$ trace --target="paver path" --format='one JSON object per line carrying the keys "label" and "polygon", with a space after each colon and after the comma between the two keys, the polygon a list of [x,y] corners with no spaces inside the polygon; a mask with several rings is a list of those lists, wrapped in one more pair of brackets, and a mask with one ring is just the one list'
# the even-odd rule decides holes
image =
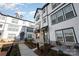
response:
{"label": "paver path", "polygon": [[19,44],[19,48],[20,50],[21,56],[37,56],[33,51],[33,50],[29,48],[24,44]]}

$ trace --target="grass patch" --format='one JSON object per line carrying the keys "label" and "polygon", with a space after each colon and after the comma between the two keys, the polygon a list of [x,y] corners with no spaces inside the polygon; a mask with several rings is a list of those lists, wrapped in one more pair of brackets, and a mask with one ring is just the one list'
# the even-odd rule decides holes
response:
{"label": "grass patch", "polygon": [[12,48],[12,52],[11,50],[10,56],[21,56],[20,53],[19,48],[17,43],[16,46],[15,44]]}

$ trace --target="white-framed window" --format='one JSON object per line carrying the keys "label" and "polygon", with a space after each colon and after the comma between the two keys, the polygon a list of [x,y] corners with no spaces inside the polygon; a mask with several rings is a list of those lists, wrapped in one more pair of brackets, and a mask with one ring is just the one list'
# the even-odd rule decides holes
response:
{"label": "white-framed window", "polygon": [[0,30],[0,37],[2,34],[3,30]]}
{"label": "white-framed window", "polygon": [[0,15],[0,19],[5,20],[6,20],[6,16],[2,15]]}
{"label": "white-framed window", "polygon": [[68,5],[63,8],[65,19],[65,20],[75,17],[76,15],[75,11],[72,4],[70,4]]}
{"label": "white-framed window", "polygon": [[2,26],[4,25],[0,24],[0,28],[2,28]]}
{"label": "white-framed window", "polygon": [[62,22],[64,19],[64,17],[62,9],[57,12],[57,16],[58,22]]}
{"label": "white-framed window", "polygon": [[8,34],[8,37],[9,39],[17,37],[16,36],[16,34]]}
{"label": "white-framed window", "polygon": [[63,30],[64,36],[66,42],[75,42],[75,36],[73,30],[74,29],[66,29],[68,30]]}
{"label": "white-framed window", "polygon": [[65,42],[64,41],[62,30],[58,31],[56,31],[56,35],[57,41]]}
{"label": "white-framed window", "polygon": [[51,21],[52,25],[57,23],[57,18],[56,13],[52,15],[51,16]]}
{"label": "white-framed window", "polygon": [[40,19],[40,15],[39,14],[36,18],[36,22],[37,21]]}
{"label": "white-framed window", "polygon": [[43,10],[43,15],[45,12],[45,7]]}
{"label": "white-framed window", "polygon": [[12,19],[12,23],[16,23],[17,24],[18,23],[18,19],[14,19],[16,18]]}
{"label": "white-framed window", "polygon": [[[71,3],[67,5],[60,10],[59,10],[50,16],[51,18],[51,22],[53,26],[54,23],[55,25],[57,21],[57,23],[67,20],[68,20],[77,16],[76,12],[74,8],[73,3],[72,5]],[[55,20],[56,18],[57,20],[58,21]]]}
{"label": "white-framed window", "polygon": [[28,38],[32,38],[32,34],[28,34]]}
{"label": "white-framed window", "polygon": [[8,27],[8,29],[6,30],[11,31],[18,31],[19,30],[19,26],[11,24],[9,24]]}
{"label": "white-framed window", "polygon": [[27,32],[33,32],[33,28],[27,27]]}
{"label": "white-framed window", "polygon": [[58,30],[54,33],[56,33],[56,39],[59,41],[64,41],[66,44],[68,42],[69,43],[73,42],[74,44],[76,41],[76,39],[75,34],[73,28],[70,28],[66,29]]}
{"label": "white-framed window", "polygon": [[46,18],[44,18],[43,21],[43,23],[46,23]]}

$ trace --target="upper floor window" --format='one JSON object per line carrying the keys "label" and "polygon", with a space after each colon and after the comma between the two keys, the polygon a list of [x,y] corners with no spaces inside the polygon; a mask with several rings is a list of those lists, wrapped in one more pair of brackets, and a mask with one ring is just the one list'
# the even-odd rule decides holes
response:
{"label": "upper floor window", "polygon": [[2,24],[0,24],[0,28],[2,28]]}
{"label": "upper floor window", "polygon": [[8,31],[18,31],[19,29],[19,27],[15,25],[9,24],[8,27]]}
{"label": "upper floor window", "polygon": [[52,24],[56,24],[57,23],[57,19],[56,14],[52,14],[54,15],[51,15],[51,22]]}
{"label": "upper floor window", "polygon": [[59,5],[61,3],[52,3],[52,9],[53,9]]}
{"label": "upper floor window", "polygon": [[43,21],[43,23],[46,23],[46,18],[44,18]]}
{"label": "upper floor window", "polygon": [[6,16],[0,15],[0,19],[5,20],[6,18]]}
{"label": "upper floor window", "polygon": [[[56,21],[58,23],[63,21],[66,20],[67,20],[76,16],[77,16],[75,11],[74,8],[73,4],[69,4],[67,5],[63,8],[60,10],[59,10],[53,14],[51,16],[51,21],[52,19],[51,23],[53,24],[56,24]],[[58,21],[55,20],[56,18],[57,20]]]}
{"label": "upper floor window", "polygon": [[66,20],[74,17],[75,15],[76,17],[76,13],[75,12],[72,4],[70,4],[65,7],[63,9],[65,17]]}
{"label": "upper floor window", "polygon": [[58,22],[62,22],[64,18],[63,13],[62,9],[61,11],[60,9],[57,13],[57,16]]}
{"label": "upper floor window", "polygon": [[37,21],[40,19],[40,15],[39,14],[36,18],[36,22]]}
{"label": "upper floor window", "polygon": [[16,36],[16,34],[8,34],[8,38],[10,39],[11,38],[15,38]]}
{"label": "upper floor window", "polygon": [[27,32],[33,32],[33,28],[31,28],[27,27]]}
{"label": "upper floor window", "polygon": [[45,7],[43,10],[43,15],[45,12]]}
{"label": "upper floor window", "polygon": [[18,19],[12,19],[12,23],[18,23]]}

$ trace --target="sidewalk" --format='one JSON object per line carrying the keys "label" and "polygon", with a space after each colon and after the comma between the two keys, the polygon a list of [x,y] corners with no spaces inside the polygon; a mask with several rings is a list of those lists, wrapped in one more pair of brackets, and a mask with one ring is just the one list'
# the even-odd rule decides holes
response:
{"label": "sidewalk", "polygon": [[20,50],[21,56],[37,56],[33,51],[33,50],[29,48],[24,44],[19,44],[19,48]]}

